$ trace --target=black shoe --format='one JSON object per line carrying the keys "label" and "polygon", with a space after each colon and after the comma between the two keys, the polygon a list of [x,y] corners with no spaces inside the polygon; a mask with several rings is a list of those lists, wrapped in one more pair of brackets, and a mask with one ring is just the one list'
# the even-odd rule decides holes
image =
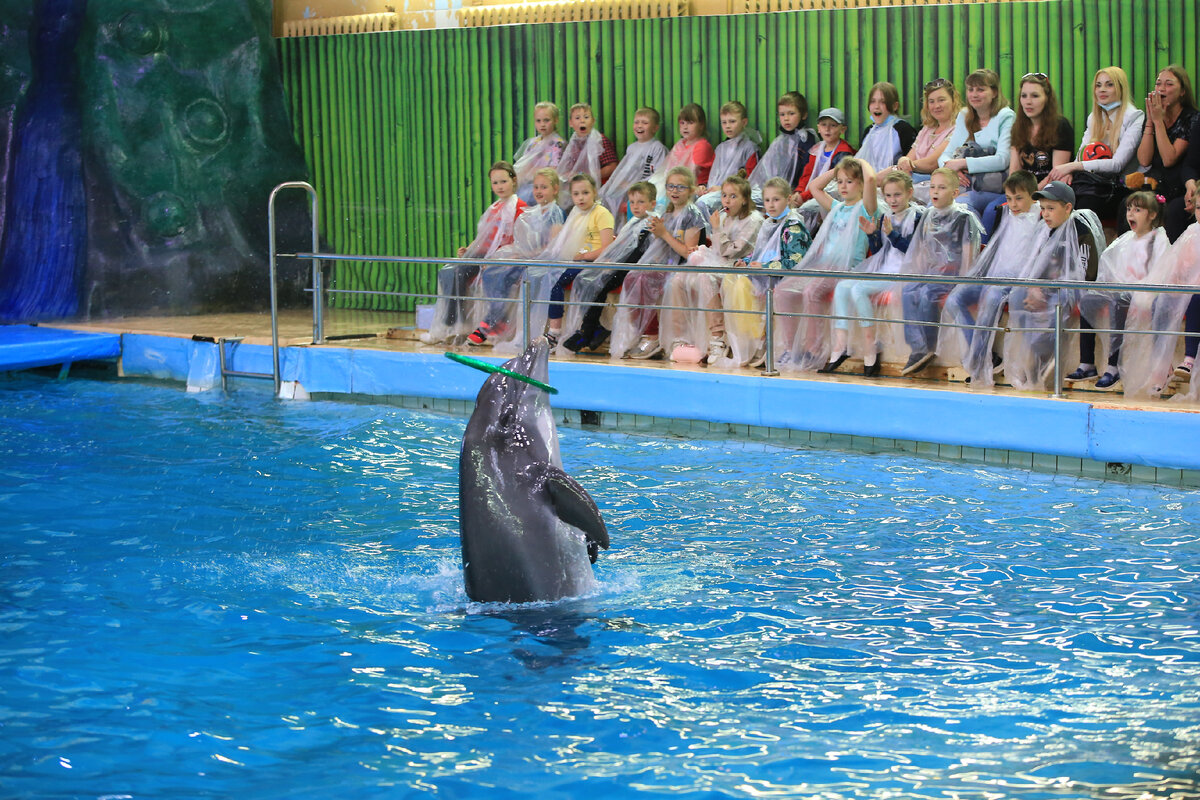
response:
{"label": "black shoe", "polygon": [[877,355],[876,361],[870,365],[864,365],[864,377],[875,377],[879,376],[881,369],[881,361]]}
{"label": "black shoe", "polygon": [[563,341],[563,347],[573,352],[577,353],[587,345],[591,338],[590,334],[580,329]]}
{"label": "black shoe", "polygon": [[1106,391],[1113,390],[1120,380],[1119,375],[1107,371],[1102,377],[1100,377],[1096,384],[1097,389]]}
{"label": "black shoe", "polygon": [[849,357],[847,353],[843,353],[835,359],[829,362],[823,367],[817,370],[818,373],[823,374],[835,373],[843,362],[844,363]]}
{"label": "black shoe", "polygon": [[906,376],[917,372],[925,368],[935,359],[935,353],[913,353],[908,360],[905,366],[901,371],[901,375]]}
{"label": "black shoe", "polygon": [[1100,376],[1094,367],[1077,367],[1074,371],[1065,377],[1064,381],[1077,382],[1088,382],[1096,379]]}
{"label": "black shoe", "polygon": [[611,331],[602,326],[598,326],[592,335],[587,346],[588,349],[594,352],[599,350],[609,338]]}

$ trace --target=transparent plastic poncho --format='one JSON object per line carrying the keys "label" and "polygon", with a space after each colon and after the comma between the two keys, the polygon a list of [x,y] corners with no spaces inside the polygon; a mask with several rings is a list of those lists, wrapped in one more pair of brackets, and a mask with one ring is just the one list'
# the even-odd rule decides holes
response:
{"label": "transparent plastic poncho", "polygon": [[529,261],[539,258],[565,219],[562,210],[554,201],[544,205],[527,207],[514,223],[513,242],[496,249],[490,258],[497,260],[482,267],[480,280],[472,284],[471,294],[479,299],[487,310],[483,319],[493,329],[499,328],[502,332],[497,334],[493,342],[513,338],[512,328],[519,315],[519,308],[515,299],[519,292],[520,283],[527,269],[528,264],[512,265],[497,262],[504,261]]}
{"label": "transparent plastic poncho", "polygon": [[[1125,395],[1146,398],[1157,397],[1167,385],[1172,373],[1180,336],[1176,332],[1156,335],[1128,335],[1120,353],[1119,368]],[[1200,223],[1194,223],[1159,257],[1155,259],[1145,279],[1144,283],[1200,286]],[[1189,294],[1138,292],[1132,294],[1126,330],[1180,331],[1191,298]],[[1197,401],[1200,378],[1193,377],[1187,391],[1178,395],[1185,402]]]}
{"label": "transparent plastic poncho", "polygon": [[[740,367],[749,363],[762,345],[765,331],[765,296],[774,282],[768,275],[725,275],[722,280],[721,291],[722,306],[725,313],[726,341],[729,346],[729,354],[726,359],[720,359],[713,365],[723,367]],[[790,225],[802,224],[796,210],[789,208],[782,216],[775,218],[764,218],[757,232],[751,252],[744,260],[747,265],[756,263],[766,268],[780,261],[783,233]]]}
{"label": "transparent plastic poncho", "polygon": [[870,164],[877,172],[895,164],[901,155],[899,135],[895,129],[895,125],[900,121],[900,117],[891,115],[881,123],[873,125],[868,131],[861,144],[855,156]]}
{"label": "transparent plastic poncho", "polygon": [[[466,296],[473,290],[471,284],[479,273],[480,265],[445,265],[438,272],[439,296],[435,303],[434,319],[429,331],[422,339],[428,343],[435,343],[467,335],[481,322],[484,309],[481,304],[473,300],[454,299],[447,295]],[[484,259],[493,257],[495,251],[512,242],[520,199],[514,195],[508,198],[494,202],[478,220],[475,237],[467,246],[462,257],[470,259]]]}
{"label": "transparent plastic poncho", "polygon": [[[880,328],[877,338],[877,347],[889,352],[898,351],[902,340],[902,310],[900,304],[900,294],[903,284],[881,280],[858,281],[870,293],[874,318],[895,320],[895,324],[885,324]],[[894,246],[887,235],[882,235],[882,246],[859,264],[856,271],[862,273],[885,274],[898,274],[904,271],[906,252]],[[921,205],[911,203],[897,214],[887,212],[895,231],[905,238],[912,238],[920,216]],[[858,326],[851,326],[846,350],[852,357],[864,357],[866,353],[865,344],[857,333]],[[842,291],[841,284],[848,281],[840,281],[834,293]]]}
{"label": "transparent plastic poncho", "polygon": [[[796,267],[801,270],[818,271],[854,271],[864,257],[866,236],[859,224],[859,219],[868,215],[860,199],[851,205],[836,201],[806,255]],[[780,371],[814,371],[827,363],[831,345],[829,319],[782,315],[778,321],[777,351],[789,357],[780,359]],[[828,315],[837,279],[814,276],[790,276],[781,280],[775,288],[775,308],[782,313]]]}
{"label": "transparent plastic poncho", "polygon": [[[622,308],[618,309],[614,319],[610,350],[612,359],[622,358],[657,321],[667,272],[634,270],[625,277],[621,290]],[[662,215],[664,226],[677,238],[682,239],[688,229],[706,229],[706,219],[694,202],[690,202],[680,210],[669,210]],[[661,238],[655,237],[639,260],[638,264],[676,266],[684,260]],[[626,308],[627,305],[643,306],[639,308]]]}
{"label": "transparent plastic poncho", "polygon": [[[1139,237],[1132,231],[1123,234],[1104,250],[1098,265],[1097,281],[1132,285],[1146,282],[1154,263],[1162,258],[1171,245],[1165,231],[1159,227]],[[1133,292],[1086,291],[1079,300],[1079,313],[1094,329],[1123,329],[1128,321],[1122,319],[1122,312],[1130,308]],[[1104,357],[1098,359],[1098,364],[1107,363],[1114,349],[1121,349],[1131,339],[1121,334],[1098,334],[1099,340],[1105,344]]]}
{"label": "transparent plastic poncho", "polygon": [[602,133],[594,129],[585,136],[581,136],[577,131],[566,144],[557,167],[560,178],[559,204],[565,208],[571,207],[570,182],[572,176],[583,173],[592,177],[597,187],[601,187],[600,160],[604,149]]}
{"label": "transparent plastic poncho", "polygon": [[668,150],[658,139],[645,142],[634,142],[629,145],[624,156],[603,186],[600,195],[601,201],[614,214],[615,229],[618,233],[625,221],[626,214],[624,206],[629,187],[636,182],[647,179],[655,173],[668,155]]}
{"label": "transparent plastic poncho", "polygon": [[791,184],[796,175],[797,167],[802,148],[809,147],[816,134],[808,128],[798,128],[790,132],[781,131],[771,143],[766,152],[758,161],[753,171],[748,178],[754,192],[755,203],[761,206],[761,190],[763,185],[773,177],[781,177]]}
{"label": "transparent plastic poncho", "polygon": [[[651,215],[641,218],[632,218],[618,232],[597,263],[604,264],[626,264],[630,255],[635,251],[642,233],[646,231]],[[583,270],[572,282],[571,295],[573,301],[592,303],[600,301],[602,292],[618,270],[608,266],[595,266]],[[572,353],[562,344],[580,329],[584,316],[588,310],[588,306],[568,305],[564,313],[564,322],[558,352],[564,355]]]}
{"label": "transparent plastic poncho", "polygon": [[[574,260],[584,246],[587,238],[589,218],[598,205],[594,204],[591,209],[582,212],[577,206],[572,209],[561,229],[539,255],[537,260],[552,262],[566,262]],[[529,329],[531,337],[536,338],[545,330],[549,308],[548,303],[552,288],[567,267],[547,265],[527,268],[525,278],[530,304]],[[493,346],[494,352],[501,354],[521,353],[527,348],[520,323],[510,326],[505,335],[496,337]]]}
{"label": "transparent plastic poncho", "polygon": [[[663,307],[660,312],[660,336],[664,345],[685,344],[704,350],[713,334],[724,328],[724,316],[721,310],[720,291],[723,275],[716,273],[670,273],[665,283],[663,293]],[[762,214],[753,211],[743,219],[735,219],[722,212],[719,228],[714,232],[712,245],[702,245],[687,258],[687,265],[697,267],[733,266],[740,259],[750,254],[763,220]],[[693,311],[678,311],[671,307],[687,307],[697,309]]]}
{"label": "transparent plastic poncho", "polygon": [[714,161],[709,173],[708,190],[696,203],[709,214],[720,206],[721,187],[726,179],[737,174],[739,170],[743,169],[750,158],[759,152],[759,144],[749,134],[752,132],[748,128],[736,137],[724,141],[716,146]]}
{"label": "transparent plastic poncho", "polygon": [[556,168],[561,157],[566,142],[556,130],[543,137],[537,136],[525,140],[513,156],[513,167],[517,177],[517,193],[527,204],[535,205],[532,193],[532,181],[537,171],[544,168]]}
{"label": "transparent plastic poncho", "polygon": [[[1005,218],[968,274],[972,277],[1017,278],[1027,266],[1034,240],[1045,227],[1041,220],[1039,206],[1035,202],[1028,212],[1016,215],[1004,210]],[[994,385],[992,355],[997,332],[986,330],[972,330],[969,338],[962,328],[946,327],[939,337],[937,355],[945,361],[961,363],[969,374],[974,387],[988,387]],[[988,286],[978,289],[977,310],[971,321],[979,326],[998,326],[1012,287]],[[956,323],[951,312],[957,296],[976,291],[976,287],[963,284],[955,288],[947,299],[942,319],[946,323]]]}
{"label": "transparent plastic poncho", "polygon": [[[1020,389],[1044,391],[1052,380],[1055,362],[1054,331],[1057,308],[1062,305],[1066,318],[1079,300],[1079,290],[1021,286],[1014,289],[1009,296],[1009,331],[1004,341],[1003,356],[1005,374],[1012,386]],[[1067,223],[1052,231],[1044,225],[1030,246],[1031,252],[1019,277],[1028,280],[1083,281],[1086,276],[1086,254],[1079,242],[1081,229],[1090,233],[1094,247],[1102,254],[1105,240],[1102,225],[1094,213],[1089,210],[1074,211]],[[1063,353],[1068,352],[1069,343],[1063,341]],[[1064,320],[1064,327],[1069,326],[1069,321]]]}

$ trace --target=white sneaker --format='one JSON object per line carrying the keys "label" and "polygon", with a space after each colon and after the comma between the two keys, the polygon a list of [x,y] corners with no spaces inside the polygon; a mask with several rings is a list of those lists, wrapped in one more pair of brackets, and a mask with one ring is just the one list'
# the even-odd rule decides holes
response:
{"label": "white sneaker", "polygon": [[663,349],[660,342],[656,337],[646,336],[642,336],[639,342],[628,354],[630,358],[642,360],[649,359],[661,353]]}
{"label": "white sneaker", "polygon": [[714,338],[709,341],[708,348],[707,363],[711,365],[718,360],[726,357],[728,350],[726,343],[723,339]]}

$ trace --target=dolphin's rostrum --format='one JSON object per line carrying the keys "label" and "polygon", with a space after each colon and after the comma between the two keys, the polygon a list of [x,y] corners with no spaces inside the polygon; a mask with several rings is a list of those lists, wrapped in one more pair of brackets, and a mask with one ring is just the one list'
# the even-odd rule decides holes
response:
{"label": "dolphin's rostrum", "polygon": [[[504,374],[490,375],[478,394],[475,410],[464,433],[460,464],[460,530],[466,594],[476,602],[519,602],[548,601],[587,593],[596,587],[592,567],[599,549],[609,547],[608,532],[594,502],[582,486],[562,470],[556,427],[546,391]],[[504,364],[506,368],[545,383],[548,379],[548,342],[540,337],[522,354]]]}

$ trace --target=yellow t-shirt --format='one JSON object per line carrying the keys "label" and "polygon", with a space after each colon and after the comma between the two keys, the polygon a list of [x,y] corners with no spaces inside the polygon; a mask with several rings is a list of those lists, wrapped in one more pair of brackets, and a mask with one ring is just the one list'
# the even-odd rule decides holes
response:
{"label": "yellow t-shirt", "polygon": [[614,226],[614,216],[606,207],[597,202],[589,213],[587,224],[587,232],[582,252],[591,252],[600,248],[601,242],[600,234],[603,229],[613,230]]}

